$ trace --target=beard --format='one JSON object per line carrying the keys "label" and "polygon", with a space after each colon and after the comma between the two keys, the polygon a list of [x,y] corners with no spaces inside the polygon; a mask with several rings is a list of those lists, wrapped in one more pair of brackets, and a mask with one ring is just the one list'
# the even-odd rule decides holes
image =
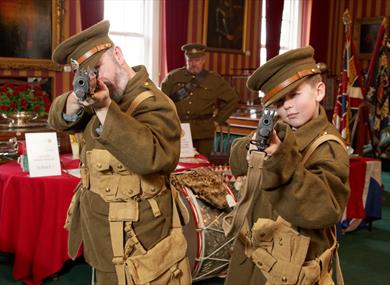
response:
{"label": "beard", "polygon": [[104,83],[107,87],[109,91],[111,99],[117,103],[121,102],[120,101],[123,97],[124,91],[128,81],[128,77],[126,72],[121,66],[117,65],[118,69],[115,69],[115,73],[113,81],[109,80],[103,80]]}

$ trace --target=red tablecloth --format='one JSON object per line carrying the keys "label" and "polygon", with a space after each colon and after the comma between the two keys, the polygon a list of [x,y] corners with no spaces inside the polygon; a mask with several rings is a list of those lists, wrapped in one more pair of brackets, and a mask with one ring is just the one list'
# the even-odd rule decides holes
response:
{"label": "red tablecloth", "polygon": [[[18,164],[13,161],[0,166],[0,251],[7,252],[15,254],[14,260],[13,275],[15,279],[22,280],[30,284],[40,284],[41,280],[59,271],[62,267],[65,261],[69,259],[67,252],[67,232],[63,227],[66,216],[66,212],[72,197],[73,192],[80,179],[65,173],[60,176],[30,178],[28,173],[23,172]],[[72,160],[70,155],[61,155],[63,169],[78,168],[78,161]]]}
{"label": "red tablecloth", "polygon": [[[22,172],[21,168],[14,160],[0,166],[0,251],[14,253],[15,255],[13,271],[13,277],[18,280],[22,280],[29,284],[40,284],[43,279],[59,271],[62,267],[65,261],[69,259],[67,252],[67,232],[63,227],[66,217],[66,212],[71,200],[74,190],[80,179],[63,172],[62,176],[41,177],[33,178],[29,177],[28,173]],[[175,171],[184,171],[192,168],[210,165],[207,158],[200,154],[193,158],[181,159]],[[71,155],[61,155],[62,169],[73,169],[78,167],[79,161],[71,159]]]}

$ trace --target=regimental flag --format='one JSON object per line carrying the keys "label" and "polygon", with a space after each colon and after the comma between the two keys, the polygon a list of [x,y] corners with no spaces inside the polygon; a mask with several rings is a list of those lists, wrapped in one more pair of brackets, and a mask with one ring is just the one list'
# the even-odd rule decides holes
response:
{"label": "regimental flag", "polygon": [[340,133],[347,145],[350,145],[350,133],[349,129],[350,109],[350,102],[348,94],[349,76],[349,72],[351,53],[350,21],[348,10],[343,14],[343,20],[345,27],[345,42],[343,56],[343,69],[340,75],[340,77],[337,96],[333,114],[333,123]]}
{"label": "regimental flag", "polygon": [[373,105],[374,112],[372,120],[373,132],[375,142],[375,146],[379,143],[380,148],[384,150],[390,145],[390,125],[389,114],[390,95],[389,72],[389,44],[387,36],[385,32],[387,25],[387,21],[385,17],[380,28],[377,43],[378,47],[374,52],[373,57],[371,60],[368,79],[369,90],[367,94],[368,101]]}
{"label": "regimental flag", "polygon": [[351,22],[349,13],[347,9],[343,16],[343,20],[345,28],[343,60],[343,69],[340,76],[338,92],[333,114],[333,123],[340,133],[346,144],[350,145],[351,141],[350,134],[350,123],[351,109],[358,108],[364,100],[364,90],[362,86],[364,87],[364,80],[361,74],[359,65],[356,57],[355,56],[355,51],[354,44],[351,37],[351,28],[350,30]]}

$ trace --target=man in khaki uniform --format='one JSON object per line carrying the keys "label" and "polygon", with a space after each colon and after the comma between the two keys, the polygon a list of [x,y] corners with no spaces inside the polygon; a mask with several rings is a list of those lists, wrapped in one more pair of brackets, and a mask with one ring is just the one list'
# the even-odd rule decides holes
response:
{"label": "man in khaki uniform", "polygon": [[[128,67],[120,48],[114,44],[108,36],[109,21],[102,21],[61,43],[54,51],[52,57],[54,62],[61,64],[70,64],[74,67],[87,72],[91,91],[85,98],[78,98],[74,91],[66,92],[55,99],[49,113],[49,124],[59,131],[82,134],[80,159],[82,180],[75,194],[68,212],[66,227],[69,231],[69,255],[74,259],[82,242],[84,257],[89,264],[96,269],[97,285],[153,283],[157,278],[161,284],[170,284],[179,280],[184,284],[190,284],[190,277],[186,257],[186,242],[182,233],[175,206],[167,179],[167,175],[174,170],[179,158],[180,139],[181,127],[172,101],[152,83],[144,66]],[[172,251],[173,246],[180,246],[178,250]]]}
{"label": "man in khaki uniform", "polygon": [[185,52],[186,66],[175,70],[171,71],[162,82],[161,86],[161,90],[165,93],[175,102],[181,122],[186,122],[190,123],[191,131],[194,147],[202,154],[208,157],[212,149],[212,143],[216,127],[223,124],[237,108],[239,99],[237,92],[220,75],[213,71],[209,71],[204,68],[206,60],[206,46],[199,44],[191,44],[184,45],[181,49]]}
{"label": "man in khaki uniform", "polygon": [[[250,89],[264,91],[263,103],[265,107],[271,106],[276,109],[279,119],[275,124],[261,169],[253,165],[253,144],[249,143],[251,139],[256,139],[255,135],[236,140],[232,146],[230,164],[234,175],[246,175],[248,170],[262,172],[262,180],[255,188],[252,205],[246,215],[247,223],[243,226],[237,223],[237,227],[242,227],[235,244],[225,284],[229,285],[244,284],[250,285],[277,284],[333,284],[331,277],[331,258],[336,252],[336,240],[334,236],[334,225],[339,222],[345,209],[349,193],[349,160],[339,133],[328,120],[324,108],[319,104],[325,95],[325,85],[322,81],[320,71],[313,58],[314,50],[311,46],[289,51],[272,59],[260,67],[252,74],[247,83]],[[313,144],[326,137],[331,139],[323,140],[321,144]],[[287,222],[291,226],[286,230]]]}

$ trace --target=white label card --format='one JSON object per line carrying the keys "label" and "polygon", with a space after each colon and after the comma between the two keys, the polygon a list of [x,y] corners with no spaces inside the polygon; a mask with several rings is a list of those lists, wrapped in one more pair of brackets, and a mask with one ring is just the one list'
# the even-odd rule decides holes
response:
{"label": "white label card", "polygon": [[61,167],[60,162],[58,144],[57,139],[57,135],[54,131],[49,133],[26,133],[25,136],[30,176],[33,177],[52,176],[61,175]]}
{"label": "white label card", "polygon": [[189,123],[181,123],[182,132],[181,137],[181,144],[180,157],[194,157],[195,155],[193,145],[191,132],[190,125]]}

